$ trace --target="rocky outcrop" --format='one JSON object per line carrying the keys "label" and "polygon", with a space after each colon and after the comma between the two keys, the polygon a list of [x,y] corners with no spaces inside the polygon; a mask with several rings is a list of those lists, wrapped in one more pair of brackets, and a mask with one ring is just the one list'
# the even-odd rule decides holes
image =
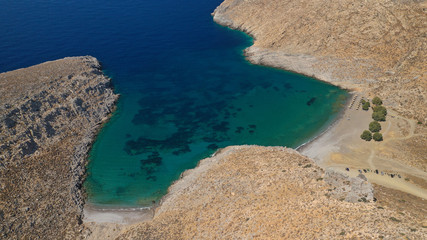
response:
{"label": "rocky outcrop", "polygon": [[78,232],[83,229],[80,227],[83,201],[82,186],[88,151],[101,123],[109,116],[118,97],[112,90],[110,79],[103,75],[100,64],[95,58],[87,56],[67,58],[0,74],[0,208],[1,212],[0,231],[0,238],[11,239],[35,238],[50,239],[76,238]]}
{"label": "rocky outcrop", "polygon": [[331,191],[331,195],[340,200],[354,203],[359,202],[369,202],[375,200],[374,195],[374,190],[371,184],[363,174],[360,174],[356,177],[349,177],[343,174],[335,172],[328,170],[325,174],[325,181],[329,184],[335,188]]}
{"label": "rocky outcrop", "polygon": [[222,25],[247,32],[255,38],[254,45],[245,50],[245,54],[251,62],[285,69],[312,76],[345,88],[361,90],[372,96],[377,95],[384,99],[386,104],[405,116],[427,123],[427,77],[426,73],[427,59],[427,3],[423,1],[407,0],[403,1],[385,0],[378,1],[348,0],[339,1],[311,0],[294,1],[288,0],[225,0],[213,13],[214,20]]}
{"label": "rocky outcrop", "polygon": [[281,147],[234,146],[223,149],[213,157],[202,160],[197,168],[186,171],[181,179],[177,181],[169,188],[169,192],[156,212],[152,221],[138,224],[124,230],[117,239],[324,239],[363,239],[398,238],[403,234],[411,239],[423,239],[427,233],[411,214],[404,212],[405,222],[400,221],[402,215],[387,207],[379,207],[372,199],[372,187],[362,176],[351,179],[333,172],[326,172],[315,165],[313,161],[301,155],[294,150]]}

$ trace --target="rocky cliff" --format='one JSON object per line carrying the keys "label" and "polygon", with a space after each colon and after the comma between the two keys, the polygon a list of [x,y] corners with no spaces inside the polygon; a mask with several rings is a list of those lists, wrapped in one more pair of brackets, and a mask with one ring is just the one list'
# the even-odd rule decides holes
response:
{"label": "rocky cliff", "polygon": [[299,72],[347,88],[362,91],[372,96],[377,95],[386,100],[385,103],[403,115],[427,124],[427,77],[426,73],[427,59],[427,2],[415,0],[382,0],[378,1],[350,0],[331,1],[323,0],[303,0],[299,1],[283,0],[226,0],[213,12],[214,20],[220,24],[249,33],[255,38],[254,44],[244,52],[252,63],[262,64]]}
{"label": "rocky cliff", "polygon": [[86,56],[67,58],[0,74],[0,239],[32,239],[36,238],[47,239],[74,239],[82,229],[81,224],[82,205],[84,200],[81,189],[89,148],[100,125],[110,114],[118,97],[113,92],[109,78],[104,76],[99,63],[95,58]]}

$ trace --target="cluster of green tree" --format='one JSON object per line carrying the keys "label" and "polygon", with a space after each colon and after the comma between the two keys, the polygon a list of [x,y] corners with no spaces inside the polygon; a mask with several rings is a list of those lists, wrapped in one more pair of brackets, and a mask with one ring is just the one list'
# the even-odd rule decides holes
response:
{"label": "cluster of green tree", "polygon": [[371,131],[367,130],[366,130],[361,134],[360,138],[366,141],[371,141],[373,139],[376,141],[382,141],[383,139],[383,137],[381,133],[377,132],[374,132],[372,135]]}
{"label": "cluster of green tree", "polygon": [[381,105],[382,105],[382,101],[379,97],[375,97],[372,99],[372,103],[378,106]]}
{"label": "cluster of green tree", "polygon": [[372,134],[369,130],[365,130],[361,135],[360,137],[364,140],[366,141],[370,141],[372,138]]}
{"label": "cluster of green tree", "polygon": [[369,130],[374,133],[375,132],[379,132],[381,130],[381,126],[379,122],[377,121],[372,121],[369,125]]}
{"label": "cluster of green tree", "polygon": [[[369,125],[369,130],[365,130],[361,135],[360,137],[364,140],[369,141],[373,139],[376,141],[382,141],[383,139],[382,134],[378,132],[381,130],[381,124],[377,121],[385,121],[386,119],[387,112],[386,108],[382,105],[382,101],[379,97],[375,97],[372,99],[372,103],[376,106],[372,107],[373,111],[372,117],[374,120]],[[370,106],[370,105],[369,101],[366,101],[362,99],[361,104],[362,102],[362,109],[364,110],[368,110]]]}
{"label": "cluster of green tree", "polygon": [[387,111],[385,107],[383,106],[382,105],[382,101],[380,98],[376,97],[374,97],[372,101],[372,102],[375,106],[371,108],[373,109],[372,118],[376,121],[385,121],[386,119]]}
{"label": "cluster of green tree", "polygon": [[383,106],[377,106],[373,107],[373,109],[374,112],[372,114],[372,118],[377,121],[385,121],[386,119],[387,111],[385,107]]}
{"label": "cluster of green tree", "polygon": [[376,131],[373,135],[373,139],[376,141],[382,141],[383,139],[383,137],[381,133],[377,132]]}

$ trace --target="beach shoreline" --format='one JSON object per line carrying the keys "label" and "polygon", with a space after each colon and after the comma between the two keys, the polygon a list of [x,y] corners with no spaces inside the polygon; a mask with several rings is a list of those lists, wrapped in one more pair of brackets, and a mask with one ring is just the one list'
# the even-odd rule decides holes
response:
{"label": "beach shoreline", "polygon": [[312,138],[295,148],[296,151],[300,152],[304,151],[305,147],[306,147],[317,140],[330,131],[333,131],[334,127],[341,121],[345,118],[346,113],[347,109],[350,105],[351,101],[355,95],[359,92],[351,91],[353,92],[348,92],[349,96],[346,102],[340,111],[331,123],[322,131],[318,134],[312,137]]}
{"label": "beach shoreline", "polygon": [[103,208],[89,204],[85,204],[83,212],[84,217],[83,220],[86,223],[112,223],[125,225],[126,224],[131,224],[150,220],[153,218],[155,209],[156,209],[157,205],[150,207],[131,207],[127,208],[125,207],[121,208],[115,207],[107,208]]}
{"label": "beach shoreline", "polygon": [[[393,160],[384,158],[382,149],[387,149],[386,143],[394,141],[398,126],[401,122],[395,117],[396,112],[390,111],[386,122],[382,123],[384,129],[382,132],[385,141],[377,142],[373,140],[369,141],[365,141],[360,138],[360,134],[367,129],[370,122],[374,120],[371,119],[372,108],[366,111],[347,104],[340,117],[325,131],[297,149],[302,154],[310,158],[323,169],[338,172],[351,177],[354,177],[361,173],[367,177],[368,181],[388,188],[398,190],[418,197],[422,199],[427,199],[427,192],[424,185],[413,181],[409,181],[410,178],[420,178],[422,182],[427,180],[427,174],[409,165],[406,165]],[[354,94],[352,98],[356,98],[356,101],[360,101],[361,95]]]}
{"label": "beach shoreline", "polygon": [[[221,155],[227,147],[221,148],[216,151],[210,156],[204,159],[200,159],[197,164],[194,168],[188,169],[181,173],[178,179],[172,182],[168,189],[168,192],[158,201],[151,206],[141,207],[137,207],[133,206],[129,207],[121,206],[97,205],[86,202],[83,206],[83,222],[86,224],[93,224],[92,229],[97,229],[102,226],[106,223],[122,225],[131,225],[138,222],[143,222],[152,220],[156,214],[156,210],[160,208],[163,202],[171,195],[170,188],[181,180],[185,176],[191,172],[196,169],[200,169],[200,166],[205,159],[215,158],[217,155]],[[203,167],[204,169],[207,167]]]}

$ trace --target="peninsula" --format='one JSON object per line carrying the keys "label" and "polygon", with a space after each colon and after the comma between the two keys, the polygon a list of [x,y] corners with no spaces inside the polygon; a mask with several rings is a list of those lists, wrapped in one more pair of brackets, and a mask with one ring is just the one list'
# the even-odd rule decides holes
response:
{"label": "peninsula", "polygon": [[94,57],[72,57],[49,62],[26,68],[0,74],[0,239],[76,239],[83,230],[82,220],[83,206],[85,199],[82,190],[82,184],[87,162],[87,155],[96,133],[112,111],[118,95],[114,94],[109,79],[102,73],[100,63]]}

